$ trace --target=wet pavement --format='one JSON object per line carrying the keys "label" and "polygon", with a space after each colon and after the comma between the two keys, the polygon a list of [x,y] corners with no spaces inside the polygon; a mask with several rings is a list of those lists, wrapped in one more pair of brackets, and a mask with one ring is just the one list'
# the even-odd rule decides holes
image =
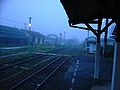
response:
{"label": "wet pavement", "polygon": [[111,90],[111,83],[107,83],[103,85],[97,85],[92,87],[91,90]]}

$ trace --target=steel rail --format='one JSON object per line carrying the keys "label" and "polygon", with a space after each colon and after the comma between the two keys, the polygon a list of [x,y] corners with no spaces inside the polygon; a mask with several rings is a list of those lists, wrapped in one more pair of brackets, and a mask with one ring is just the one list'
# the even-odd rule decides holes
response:
{"label": "steel rail", "polygon": [[72,49],[72,52],[70,56],[68,57],[63,61],[62,60],[62,64],[61,62],[49,75],[39,84],[40,85],[36,87],[35,90],[37,90],[41,87],[42,87],[43,84],[56,72],[69,58],[71,58],[74,52]]}
{"label": "steel rail", "polygon": [[3,65],[6,64],[14,63],[24,59],[26,59],[34,56],[32,55],[33,56],[29,56],[17,59],[17,60],[10,61],[2,63]]}
{"label": "steel rail", "polygon": [[[44,60],[40,62],[29,67],[28,68],[30,69],[39,65],[50,60],[51,59],[55,58],[56,57],[51,57],[49,58]],[[14,74],[13,74],[8,77],[1,80],[0,79],[0,83],[5,81],[6,80],[7,80],[19,74],[23,73],[23,70],[22,70],[18,72]]]}
{"label": "steel rail", "polygon": [[61,59],[63,56],[59,57],[61,58],[56,59],[47,65],[43,67],[28,77],[18,83],[10,88],[9,90],[13,90],[14,89],[23,83],[26,82],[26,81],[34,76],[39,73],[46,68],[55,62]]}
{"label": "steel rail", "polygon": [[62,60],[62,64],[61,62],[49,75],[39,84],[40,85],[35,88],[35,90],[38,90],[50,77],[63,65],[69,58],[70,58],[70,56],[63,61]]}
{"label": "steel rail", "polygon": [[[25,60],[12,65],[6,67],[0,68],[0,70],[4,70],[9,68],[12,67],[25,63],[33,60],[42,56],[37,56],[38,57],[33,57],[29,59],[28,57],[28,60]],[[41,55],[43,56],[45,55]]]}

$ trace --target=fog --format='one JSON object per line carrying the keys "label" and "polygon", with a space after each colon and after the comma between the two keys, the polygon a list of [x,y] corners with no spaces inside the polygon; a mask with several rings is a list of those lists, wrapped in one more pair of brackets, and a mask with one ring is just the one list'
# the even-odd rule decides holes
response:
{"label": "fog", "polygon": [[[60,2],[60,0],[0,0],[0,24],[3,25],[13,27],[22,28],[26,28],[28,29],[28,18],[31,17],[32,17],[32,30],[35,31],[39,32],[45,35],[51,34],[55,34],[59,36],[60,33],[62,33],[66,32],[66,38],[71,39],[69,38],[74,38],[79,40],[80,42],[84,40],[88,35],[87,36],[88,32],[87,31],[73,28],[69,27],[67,22],[68,20],[67,16]],[[91,32],[89,36],[91,36],[93,35]],[[27,23],[25,27],[25,25],[24,23]]]}

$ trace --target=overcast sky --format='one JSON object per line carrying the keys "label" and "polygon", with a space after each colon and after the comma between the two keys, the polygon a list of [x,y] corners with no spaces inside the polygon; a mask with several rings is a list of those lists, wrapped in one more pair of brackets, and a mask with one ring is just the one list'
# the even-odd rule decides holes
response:
{"label": "overcast sky", "polygon": [[[60,0],[0,0],[0,24],[3,25],[14,27],[21,28],[25,28],[24,23],[26,23],[28,24],[28,18],[31,17],[32,17],[32,29],[33,31],[37,31],[45,35],[51,34],[55,34],[60,35],[58,34],[62,33],[66,32],[66,37],[69,38],[76,38],[80,41],[83,41],[87,36],[88,31],[73,28],[69,27],[67,22],[68,20],[67,16],[60,2]],[[28,25],[26,26],[28,27]],[[16,21],[18,22],[15,22]]]}

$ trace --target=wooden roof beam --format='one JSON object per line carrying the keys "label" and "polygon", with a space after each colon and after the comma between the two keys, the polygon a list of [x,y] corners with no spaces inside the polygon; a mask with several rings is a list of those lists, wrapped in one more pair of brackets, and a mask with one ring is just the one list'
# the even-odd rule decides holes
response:
{"label": "wooden roof beam", "polygon": [[100,32],[101,34],[106,31],[106,30],[110,25],[114,23],[114,21],[112,19]]}
{"label": "wooden roof beam", "polygon": [[93,29],[89,24],[85,22],[84,24],[90,29],[88,30],[91,30],[96,36],[97,34],[97,30]]}
{"label": "wooden roof beam", "polygon": [[87,30],[91,30],[88,28],[82,27],[71,25],[70,27],[81,29]]}

